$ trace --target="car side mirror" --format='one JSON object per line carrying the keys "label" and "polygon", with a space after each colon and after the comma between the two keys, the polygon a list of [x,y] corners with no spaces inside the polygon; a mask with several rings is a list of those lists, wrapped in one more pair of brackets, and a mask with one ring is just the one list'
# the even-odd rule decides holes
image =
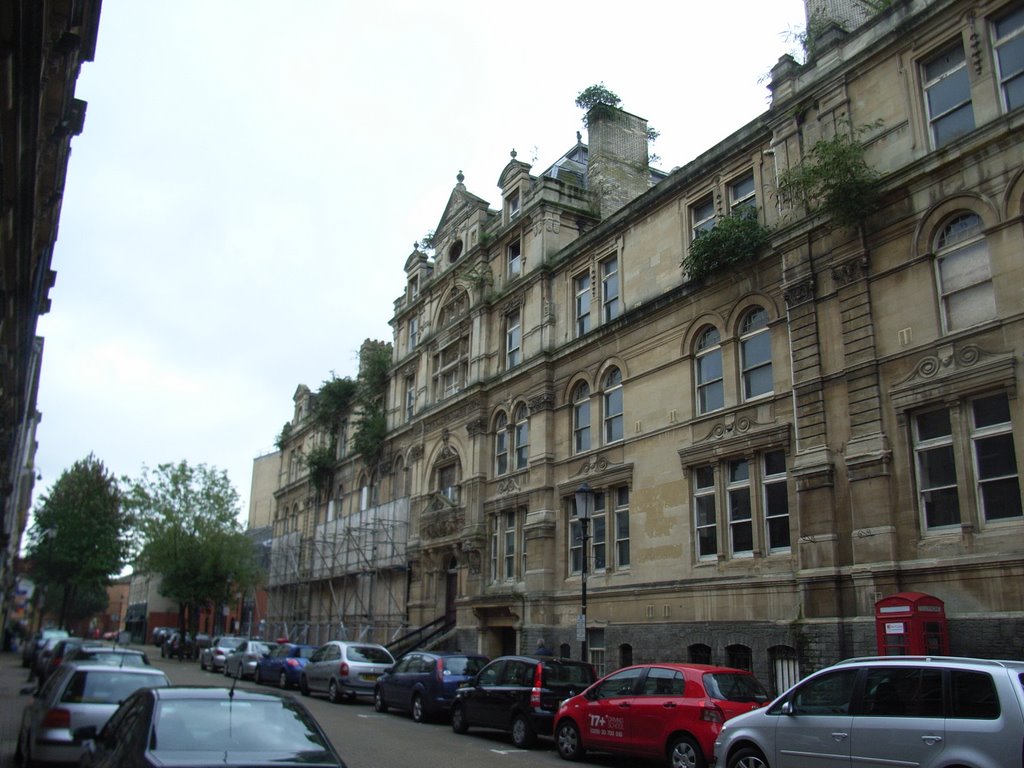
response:
{"label": "car side mirror", "polygon": [[794,709],[791,701],[785,701],[781,706],[780,710],[781,714],[790,716],[794,714]]}
{"label": "car side mirror", "polygon": [[37,686],[34,684],[30,685],[27,685],[20,688],[19,693],[22,695],[28,695],[35,694],[38,690]]}

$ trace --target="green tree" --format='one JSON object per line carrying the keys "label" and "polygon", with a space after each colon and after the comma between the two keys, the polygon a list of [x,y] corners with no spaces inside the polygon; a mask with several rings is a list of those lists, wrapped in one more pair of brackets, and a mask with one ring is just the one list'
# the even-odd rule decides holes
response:
{"label": "green tree", "polygon": [[151,471],[145,468],[141,477],[131,483],[126,502],[135,513],[142,548],[135,564],[140,572],[161,576],[160,593],[180,604],[180,628],[197,632],[199,608],[207,606],[217,607],[229,601],[234,593],[257,583],[259,571],[252,542],[244,533],[238,520],[239,498],[226,473],[204,464],[193,466],[183,461],[176,464],[164,464]]}
{"label": "green tree", "polygon": [[353,438],[353,449],[370,468],[374,466],[383,458],[387,432],[387,424],[385,408],[385,398],[388,385],[391,362],[392,346],[388,344],[365,342],[360,352],[360,370],[357,380],[357,398],[360,408]]}
{"label": "green tree", "polygon": [[59,605],[59,625],[64,627],[77,616],[76,606],[81,596],[83,604],[94,602],[88,597],[104,589],[125,565],[131,550],[131,520],[123,508],[117,480],[92,453],[62,473],[34,513],[34,522],[29,532],[30,542],[27,553],[35,565],[34,576],[54,606]]}

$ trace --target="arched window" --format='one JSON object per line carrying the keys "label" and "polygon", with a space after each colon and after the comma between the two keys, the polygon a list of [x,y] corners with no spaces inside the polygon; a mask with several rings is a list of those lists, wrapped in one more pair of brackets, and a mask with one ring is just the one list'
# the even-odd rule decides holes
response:
{"label": "arched window", "polygon": [[516,407],[514,414],[515,469],[519,470],[527,468],[528,464],[529,444],[529,417],[528,410],[525,404],[521,404]]}
{"label": "arched window", "polygon": [[726,649],[727,662],[727,666],[748,671],[752,671],[752,656],[751,649],[747,646],[739,644],[728,645]]}
{"label": "arched window", "polygon": [[755,307],[746,313],[740,326],[740,348],[744,398],[751,399],[773,392],[771,345],[767,311],[761,307]]}
{"label": "arched window", "polygon": [[981,218],[975,213],[961,213],[946,223],[937,237],[935,244],[936,264],[945,332],[952,332],[993,319],[996,315],[995,301],[987,245],[982,231],[983,225]]}
{"label": "arched window", "polygon": [[604,393],[604,437],[605,443],[617,442],[623,439],[623,395],[621,371],[617,368],[613,368],[608,371],[603,381]]}
{"label": "arched window", "polygon": [[712,664],[712,659],[711,648],[704,644],[693,644],[688,647],[688,658],[690,663],[699,664]]}
{"label": "arched window", "polygon": [[708,413],[724,407],[723,365],[719,331],[710,325],[699,335],[696,345],[696,363],[697,409],[700,414]]}
{"label": "arched window", "polygon": [[498,476],[508,473],[508,456],[509,452],[508,437],[508,419],[503,411],[498,416],[495,426],[495,471]]}
{"label": "arched window", "polygon": [[584,452],[590,449],[590,395],[589,386],[584,382],[580,382],[575,388],[573,394],[573,421],[574,453]]}
{"label": "arched window", "polygon": [[619,647],[619,667],[621,668],[633,665],[633,647],[629,644],[621,644]]}

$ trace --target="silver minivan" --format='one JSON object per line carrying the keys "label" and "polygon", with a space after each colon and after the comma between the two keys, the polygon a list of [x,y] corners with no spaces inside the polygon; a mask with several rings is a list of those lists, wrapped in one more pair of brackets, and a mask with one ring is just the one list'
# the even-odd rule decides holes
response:
{"label": "silver minivan", "polygon": [[377,679],[396,662],[385,646],[371,643],[343,641],[329,641],[314,652],[302,673],[299,683],[300,692],[305,695],[315,692],[327,694],[330,701],[338,702],[343,698],[354,699],[360,696],[372,699]]}
{"label": "silver minivan", "polygon": [[715,743],[715,765],[719,768],[810,768],[854,766],[861,768],[902,765],[935,768],[952,765],[979,768],[1002,768],[1021,764],[1024,727],[1024,661],[1000,661],[965,658],[892,656],[849,659],[809,676],[766,707],[726,721]]}

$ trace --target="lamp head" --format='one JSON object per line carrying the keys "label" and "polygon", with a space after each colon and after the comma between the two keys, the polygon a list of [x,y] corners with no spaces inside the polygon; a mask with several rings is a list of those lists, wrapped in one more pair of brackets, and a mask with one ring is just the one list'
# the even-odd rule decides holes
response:
{"label": "lamp head", "polygon": [[588,520],[590,516],[593,494],[592,490],[585,481],[575,492],[575,499],[577,516],[582,520]]}

